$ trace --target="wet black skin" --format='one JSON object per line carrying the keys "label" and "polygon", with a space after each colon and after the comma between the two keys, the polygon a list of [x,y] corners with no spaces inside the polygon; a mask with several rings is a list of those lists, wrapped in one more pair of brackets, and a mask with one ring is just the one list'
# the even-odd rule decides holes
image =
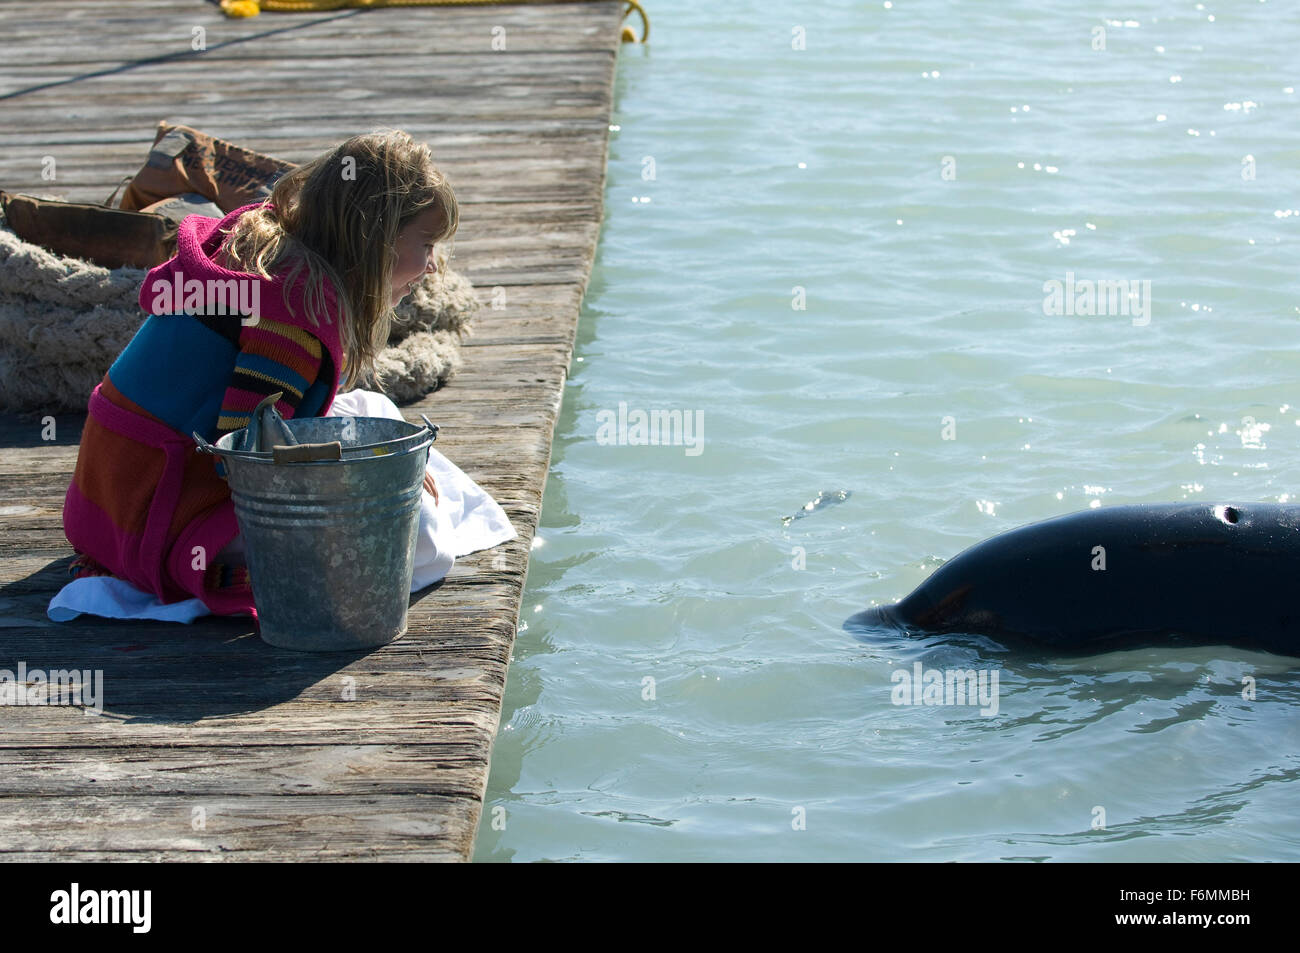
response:
{"label": "wet black skin", "polygon": [[[845,627],[860,634],[887,627],[917,633],[962,632],[1064,652],[1088,651],[1161,644],[1219,644],[1258,648],[1284,655],[1300,656],[1300,617],[1295,600],[1300,590],[1300,504],[1222,504],[1186,503],[1100,507],[1024,526],[983,541],[949,560],[898,604],[866,610],[846,620]],[[1105,570],[1092,568],[1100,559],[1095,547],[1104,547]]]}

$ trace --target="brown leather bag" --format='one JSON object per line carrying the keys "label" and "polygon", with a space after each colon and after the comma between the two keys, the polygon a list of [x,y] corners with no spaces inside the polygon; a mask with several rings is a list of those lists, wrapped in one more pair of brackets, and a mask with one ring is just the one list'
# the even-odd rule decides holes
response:
{"label": "brown leather bag", "polygon": [[182,125],[173,125],[164,121],[159,123],[154,144],[145,165],[133,179],[122,196],[121,209],[139,210],[165,199],[185,193],[196,193],[214,202],[224,213],[267,198],[275,181],[295,165],[227,142]]}
{"label": "brown leather bag", "polygon": [[42,246],[58,254],[88,260],[107,268],[131,267],[150,268],[170,258],[175,252],[177,225],[162,215],[114,209],[109,207],[38,199],[32,196],[0,192],[0,204],[10,228],[25,241]]}

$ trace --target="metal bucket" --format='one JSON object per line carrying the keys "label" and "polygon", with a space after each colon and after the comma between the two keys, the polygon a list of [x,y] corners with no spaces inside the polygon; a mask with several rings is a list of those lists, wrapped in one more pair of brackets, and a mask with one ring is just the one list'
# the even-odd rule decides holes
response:
{"label": "metal bucket", "polygon": [[299,445],[264,451],[242,450],[245,430],[229,433],[213,445],[203,441],[198,449],[219,455],[224,463],[241,532],[263,641],[278,647],[311,651],[333,651],[377,647],[405,634],[426,462],[436,431],[397,420],[366,417],[322,417],[283,421]]}

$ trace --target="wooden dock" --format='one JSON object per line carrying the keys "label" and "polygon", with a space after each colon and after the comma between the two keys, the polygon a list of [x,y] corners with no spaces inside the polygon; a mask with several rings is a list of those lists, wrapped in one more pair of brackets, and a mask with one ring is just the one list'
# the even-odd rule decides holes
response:
{"label": "wooden dock", "polygon": [[[609,121],[623,2],[359,10],[227,20],[202,0],[46,0],[0,7],[0,188],[99,202],[144,160],[159,119],[175,121],[292,161],[303,161],[349,135],[382,127],[402,128],[428,143],[462,204],[454,267],[473,281],[484,304],[463,350],[465,365],[449,386],[405,410],[411,420],[424,411],[443,427],[436,446],[500,501],[521,535],[514,542],[461,559],[447,579],[412,603],[409,634],[389,646],[364,653],[313,655],[274,649],[257,638],[250,620],[208,618],[189,626],[80,620],[60,626],[46,621],[45,606],[64,581],[72,552],[61,530],[61,503],[75,463],[82,417],[58,417],[55,441],[42,440],[40,418],[0,417],[0,668],[103,670],[104,713],[69,707],[0,707],[0,860],[468,860],[472,852],[561,397],[602,216]],[[43,156],[56,158],[56,181],[41,180]],[[506,289],[504,309],[486,306],[497,287]]]}

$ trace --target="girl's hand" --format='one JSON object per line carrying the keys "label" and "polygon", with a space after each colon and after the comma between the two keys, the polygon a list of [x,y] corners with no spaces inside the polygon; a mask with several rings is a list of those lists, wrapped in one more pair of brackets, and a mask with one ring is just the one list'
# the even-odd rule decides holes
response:
{"label": "girl's hand", "polygon": [[436,505],[439,500],[439,496],[433,476],[426,471],[423,482],[423,487],[425,491],[431,494],[434,499]]}

